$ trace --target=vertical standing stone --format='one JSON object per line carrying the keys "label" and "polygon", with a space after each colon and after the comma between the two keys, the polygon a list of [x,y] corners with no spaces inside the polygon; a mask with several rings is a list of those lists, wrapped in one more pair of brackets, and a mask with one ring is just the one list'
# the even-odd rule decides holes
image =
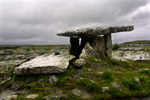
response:
{"label": "vertical standing stone", "polygon": [[76,56],[76,59],[78,57],[79,43],[79,38],[76,38],[70,37],[70,42],[71,46],[70,50],[70,54]]}
{"label": "vertical standing stone", "polygon": [[82,51],[85,46],[85,45],[88,41],[87,42],[87,38],[81,38],[81,43],[79,47],[77,55],[78,55],[77,58],[79,58],[79,54],[80,55]]}
{"label": "vertical standing stone", "polygon": [[106,57],[111,57],[112,51],[112,45],[111,34],[106,34],[108,35],[104,35],[105,47],[105,51],[106,49],[105,53]]}
{"label": "vertical standing stone", "polygon": [[90,44],[91,46],[97,54],[96,55],[97,58],[105,58],[106,57],[105,52],[105,46],[104,37],[100,36],[94,36],[92,37],[90,42],[92,42]]}

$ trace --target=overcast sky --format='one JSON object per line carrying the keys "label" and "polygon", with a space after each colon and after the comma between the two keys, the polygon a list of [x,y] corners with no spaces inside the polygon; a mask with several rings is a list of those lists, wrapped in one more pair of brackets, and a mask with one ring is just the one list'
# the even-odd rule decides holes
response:
{"label": "overcast sky", "polygon": [[113,35],[113,43],[120,43],[125,41],[140,40],[146,40],[150,39],[150,0],[0,0],[0,44],[69,44],[69,37],[60,37],[56,36],[57,33],[66,31],[66,30],[82,28],[100,26],[109,26],[116,25],[114,26],[125,25],[134,25],[135,27],[134,31],[131,32],[117,33]]}

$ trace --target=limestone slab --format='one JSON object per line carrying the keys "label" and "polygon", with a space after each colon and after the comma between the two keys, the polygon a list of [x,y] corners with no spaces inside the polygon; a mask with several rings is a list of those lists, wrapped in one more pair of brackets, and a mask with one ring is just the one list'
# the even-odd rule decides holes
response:
{"label": "limestone slab", "polygon": [[62,33],[56,34],[59,36],[73,37],[77,38],[81,38],[95,35],[104,35],[114,33],[120,32],[131,31],[134,29],[134,26],[112,26],[108,27],[98,27],[88,28],[75,30],[67,31]]}
{"label": "limestone slab", "polygon": [[69,64],[69,61],[74,58],[74,56],[67,54],[69,55],[64,55],[66,56],[59,54],[61,55],[50,54],[52,55],[45,55],[39,56],[31,60],[26,62],[15,68],[15,74],[20,75],[38,74],[49,74],[60,73],[64,72],[67,68]]}

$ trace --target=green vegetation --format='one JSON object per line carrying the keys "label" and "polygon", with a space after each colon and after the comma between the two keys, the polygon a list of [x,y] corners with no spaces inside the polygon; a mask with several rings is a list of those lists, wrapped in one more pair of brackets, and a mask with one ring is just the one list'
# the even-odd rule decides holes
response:
{"label": "green vegetation", "polygon": [[102,74],[102,78],[106,80],[112,81],[113,79],[113,74],[111,70],[107,70],[103,72],[105,73]]}
{"label": "green vegetation", "polygon": [[137,41],[133,41],[122,43],[125,44],[150,44],[150,40],[135,40]]}
{"label": "green vegetation", "polygon": [[81,80],[77,83],[80,87],[85,88],[88,92],[95,93],[100,93],[101,92],[101,88],[100,84],[97,83],[87,79],[83,79]]}
{"label": "green vegetation", "polygon": [[[125,61],[119,61],[111,58],[103,59],[97,59],[93,57],[91,57],[87,59],[87,64],[83,66],[81,67],[83,68],[77,68],[71,64],[69,65],[67,70],[63,73],[54,75],[56,76],[58,80],[55,85],[50,84],[49,80],[49,76],[52,76],[50,75],[27,75],[17,76],[13,73],[15,64],[10,64],[5,66],[1,64],[0,71],[0,72],[4,71],[4,74],[0,74],[0,77],[11,77],[11,80],[9,80],[0,86],[0,91],[2,91],[7,88],[10,88],[9,84],[18,84],[16,83],[22,84],[21,88],[19,89],[22,91],[28,91],[19,95],[18,96],[17,100],[28,100],[24,97],[29,94],[36,94],[40,95],[35,99],[38,100],[44,100],[44,97],[49,95],[52,94],[60,94],[56,92],[65,93],[66,96],[64,100],[85,100],[85,98],[80,97],[72,94],[72,90],[77,88],[81,90],[82,93],[82,91],[86,91],[92,97],[86,99],[87,100],[100,100],[121,99],[127,99],[133,97],[141,97],[148,96],[150,93],[150,61],[145,62],[141,62],[129,60]],[[13,50],[17,53],[23,54],[20,52],[16,52],[19,51],[24,50],[23,53],[25,52],[30,55],[33,50],[36,54],[43,53],[49,53],[49,52],[52,48],[56,48],[59,46],[21,46]],[[113,86],[113,82],[119,85],[117,88]],[[70,47],[66,44],[65,48],[66,50]],[[104,91],[103,87],[110,87]],[[0,79],[0,83],[5,80],[6,79]],[[7,66],[9,70],[5,70],[6,68]],[[64,46],[60,46],[58,47],[62,47]]]}
{"label": "green vegetation", "polygon": [[120,48],[121,47],[117,44],[115,44],[112,46],[112,50],[116,50]]}

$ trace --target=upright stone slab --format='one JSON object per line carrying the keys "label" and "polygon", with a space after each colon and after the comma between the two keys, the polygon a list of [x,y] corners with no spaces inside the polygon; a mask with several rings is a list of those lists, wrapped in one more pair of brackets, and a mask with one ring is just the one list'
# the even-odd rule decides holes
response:
{"label": "upright stone slab", "polygon": [[91,46],[97,54],[96,55],[97,58],[105,58],[106,57],[105,52],[105,42],[103,37],[101,36],[94,36],[92,37],[90,42],[92,42],[90,44]]}
{"label": "upright stone slab", "polygon": [[106,57],[111,57],[112,51],[112,45],[111,34],[106,34],[108,35],[104,35],[105,49],[105,53]]}

